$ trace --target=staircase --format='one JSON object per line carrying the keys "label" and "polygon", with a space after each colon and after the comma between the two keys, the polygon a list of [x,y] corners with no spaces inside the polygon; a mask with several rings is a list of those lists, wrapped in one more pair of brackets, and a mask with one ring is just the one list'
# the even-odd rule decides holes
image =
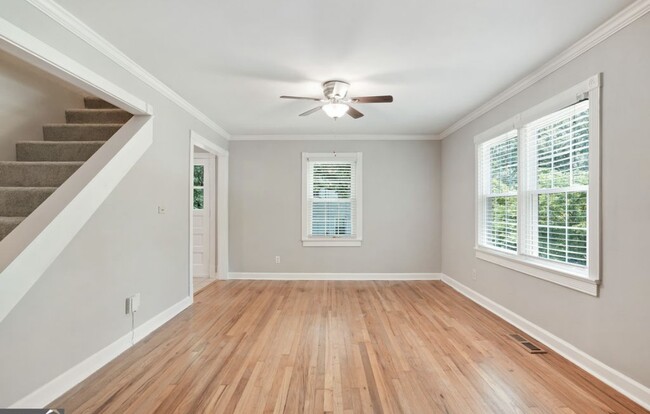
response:
{"label": "staircase", "polygon": [[44,201],[107,141],[116,132],[131,118],[131,114],[97,98],[87,96],[84,100],[84,109],[66,110],[66,124],[48,124],[43,127],[43,141],[23,141],[16,143],[16,161],[0,161],[0,241],[4,238]]}

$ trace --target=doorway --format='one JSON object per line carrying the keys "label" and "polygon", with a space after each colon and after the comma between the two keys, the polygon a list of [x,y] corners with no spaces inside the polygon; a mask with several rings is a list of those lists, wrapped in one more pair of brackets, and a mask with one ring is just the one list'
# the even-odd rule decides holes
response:
{"label": "doorway", "polygon": [[191,296],[217,279],[227,279],[228,268],[228,152],[224,149],[191,130],[190,142],[189,229],[189,295]]}

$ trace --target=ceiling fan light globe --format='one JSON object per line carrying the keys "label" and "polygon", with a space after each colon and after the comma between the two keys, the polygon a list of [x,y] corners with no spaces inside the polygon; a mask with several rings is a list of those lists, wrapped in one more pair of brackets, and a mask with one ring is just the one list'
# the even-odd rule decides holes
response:
{"label": "ceiling fan light globe", "polygon": [[348,112],[349,108],[348,104],[336,103],[328,103],[322,107],[323,111],[331,118],[339,118],[343,116]]}

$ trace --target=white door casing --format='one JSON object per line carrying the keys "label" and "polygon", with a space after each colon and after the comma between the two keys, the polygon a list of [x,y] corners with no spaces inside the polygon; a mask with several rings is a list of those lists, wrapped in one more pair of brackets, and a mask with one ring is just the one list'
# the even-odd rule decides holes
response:
{"label": "white door casing", "polygon": [[[216,273],[213,277],[220,279],[227,279],[229,270],[228,245],[228,200],[229,192],[228,188],[229,156],[228,150],[224,148],[193,130],[190,130],[189,137],[188,182],[189,180],[188,192],[189,200],[193,200],[193,171],[194,155],[200,153],[197,148],[212,154],[216,159],[216,182],[213,186],[213,214],[215,226],[211,228],[216,231],[212,240],[214,241],[212,251],[216,251],[216,258],[214,255],[212,268],[216,268]],[[188,257],[188,293],[191,297],[194,293],[193,282],[194,267],[193,262],[193,241],[194,217],[192,203],[188,201],[189,242]]]}

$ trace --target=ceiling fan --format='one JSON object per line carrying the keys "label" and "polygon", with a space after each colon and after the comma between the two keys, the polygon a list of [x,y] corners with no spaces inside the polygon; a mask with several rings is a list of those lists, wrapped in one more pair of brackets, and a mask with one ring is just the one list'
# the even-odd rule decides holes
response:
{"label": "ceiling fan", "polygon": [[347,114],[355,119],[361,118],[365,115],[354,108],[349,104],[380,103],[389,103],[394,101],[392,95],[378,96],[352,97],[347,96],[350,84],[346,82],[337,80],[329,80],[322,84],[324,98],[318,98],[291,96],[281,96],[282,99],[293,99],[314,101],[324,103],[322,105],[300,114],[299,116],[306,116],[314,113],[322,109],[330,118],[337,119]]}

